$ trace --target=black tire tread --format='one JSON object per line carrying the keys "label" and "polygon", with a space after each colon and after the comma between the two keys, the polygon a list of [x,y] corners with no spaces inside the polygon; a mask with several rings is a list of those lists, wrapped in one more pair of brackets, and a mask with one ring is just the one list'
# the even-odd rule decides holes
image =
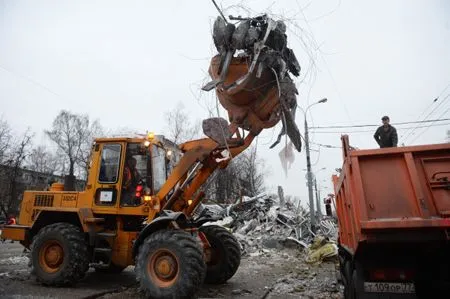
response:
{"label": "black tire tread", "polygon": [[[203,256],[203,251],[198,241],[188,233],[181,230],[167,229],[163,229],[152,234],[144,240],[137,254],[135,272],[140,288],[144,293],[147,298],[159,298],[163,299],[176,298],[192,298],[201,286],[205,277],[206,267]],[[180,266],[185,270],[180,274],[180,278],[171,288],[160,288],[156,286],[147,278],[146,271],[148,253],[153,250],[166,246],[179,249],[182,256],[178,258],[180,262]]]}
{"label": "black tire tread", "polygon": [[[88,250],[83,234],[77,226],[69,223],[59,222],[41,228],[34,238],[31,248],[30,258],[31,276],[35,278],[39,282],[45,285],[54,286],[60,286],[71,285],[83,278],[89,267]],[[39,263],[33,259],[33,252],[38,249],[36,247],[40,240],[44,238],[49,234],[54,232],[58,232],[63,236],[69,248],[69,254],[70,258],[67,265],[57,277],[49,278],[42,277],[37,274],[35,263]]]}
{"label": "black tire tread", "polygon": [[206,275],[205,282],[212,284],[222,284],[229,280],[236,272],[239,267],[241,258],[241,254],[240,245],[236,238],[228,230],[223,227],[214,225],[209,225],[200,227],[200,231],[204,233],[209,241],[211,242],[209,238],[214,238],[219,241],[225,250],[225,257],[220,266],[220,271],[213,271],[212,269],[208,269]]}

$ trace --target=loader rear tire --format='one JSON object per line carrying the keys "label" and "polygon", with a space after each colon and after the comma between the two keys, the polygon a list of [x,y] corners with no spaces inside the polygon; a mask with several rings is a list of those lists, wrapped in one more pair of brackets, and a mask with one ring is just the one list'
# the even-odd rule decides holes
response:
{"label": "loader rear tire", "polygon": [[56,223],[43,227],[33,239],[31,251],[31,274],[35,277],[37,281],[45,285],[59,286],[66,285],[71,285],[83,278],[89,267],[88,252],[87,246],[83,234],[77,226],[67,223]]}
{"label": "loader rear tire", "polygon": [[145,239],[138,251],[135,270],[137,279],[139,282],[140,288],[148,298],[192,298],[198,290],[203,282],[206,270],[206,266],[203,257],[203,251],[198,240],[185,231],[172,229],[165,229],[153,233]]}
{"label": "loader rear tire", "polygon": [[220,226],[213,225],[209,226],[204,226],[199,228],[200,232],[203,232],[211,246],[211,257],[209,262],[207,262],[207,270],[205,280],[206,283],[213,284],[220,284],[224,283],[234,275],[239,267],[241,256],[240,245],[236,238],[226,229]]}

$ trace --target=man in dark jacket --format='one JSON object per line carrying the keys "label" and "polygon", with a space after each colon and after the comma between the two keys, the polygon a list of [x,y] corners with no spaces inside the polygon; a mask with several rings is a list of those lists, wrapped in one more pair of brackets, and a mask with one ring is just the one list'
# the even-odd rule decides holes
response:
{"label": "man in dark jacket", "polygon": [[383,125],[378,128],[375,133],[374,136],[375,139],[381,148],[392,147],[397,147],[398,139],[397,132],[395,128],[389,124],[390,120],[388,116],[383,116],[382,119]]}

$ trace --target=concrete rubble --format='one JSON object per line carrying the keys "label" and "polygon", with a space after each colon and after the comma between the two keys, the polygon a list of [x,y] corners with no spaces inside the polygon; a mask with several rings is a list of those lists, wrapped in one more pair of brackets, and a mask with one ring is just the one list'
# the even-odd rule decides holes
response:
{"label": "concrete rubble", "polygon": [[[198,217],[208,215],[218,220],[204,225],[221,225],[231,230],[240,243],[243,255],[249,270],[258,272],[258,265],[266,265],[274,271],[273,275],[274,279],[265,287],[266,291],[262,298],[342,298],[342,290],[337,279],[337,248],[335,240],[337,239],[337,226],[336,219],[326,216],[322,216],[315,234],[311,233],[309,211],[301,207],[296,206],[282,196],[280,201],[279,196],[263,193],[253,197],[245,197],[232,204],[203,204],[196,212]],[[244,290],[239,289],[232,291],[242,297],[252,297]],[[282,274],[275,272],[284,269]]]}

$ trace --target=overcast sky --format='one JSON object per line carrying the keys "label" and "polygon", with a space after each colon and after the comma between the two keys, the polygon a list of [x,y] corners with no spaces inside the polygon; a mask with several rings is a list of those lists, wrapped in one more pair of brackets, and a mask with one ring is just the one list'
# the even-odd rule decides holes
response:
{"label": "overcast sky", "polygon": [[[200,92],[201,85],[209,80],[207,73],[210,58],[215,52],[211,36],[211,27],[217,12],[210,1],[36,1],[0,0],[0,114],[18,133],[29,127],[37,133],[36,144],[48,143],[41,131],[50,127],[53,119],[61,109],[87,114],[107,128],[129,127],[138,132],[152,131],[159,133],[164,131],[164,113],[182,102],[194,119],[208,118],[208,108],[215,104],[215,94]],[[307,118],[311,126],[379,124],[381,116],[388,114],[393,123],[450,117],[450,1],[443,0],[429,1],[230,1],[217,0],[227,14],[254,15],[266,12],[286,19],[289,46],[294,50],[302,67],[302,74],[296,80],[299,91],[298,103],[302,108],[326,96],[329,102],[312,107]],[[296,160],[287,177],[283,175],[278,156],[281,145],[272,150],[267,149],[278,133],[278,128],[261,133],[257,143],[259,155],[265,159],[268,173],[266,181],[270,189],[282,184],[286,193],[298,196],[306,203],[305,168],[305,153],[296,154]],[[331,191],[330,174],[342,164],[341,149],[319,147],[316,143],[339,146],[342,129],[313,130],[312,160],[315,171],[327,167],[317,174],[319,184]],[[412,135],[405,129],[414,125],[396,126],[405,145],[446,142],[446,132],[450,127],[448,121],[435,123],[430,128],[417,128]],[[374,148],[373,127],[349,129],[351,143],[358,148]],[[303,114],[299,111],[297,120],[303,134]]]}

